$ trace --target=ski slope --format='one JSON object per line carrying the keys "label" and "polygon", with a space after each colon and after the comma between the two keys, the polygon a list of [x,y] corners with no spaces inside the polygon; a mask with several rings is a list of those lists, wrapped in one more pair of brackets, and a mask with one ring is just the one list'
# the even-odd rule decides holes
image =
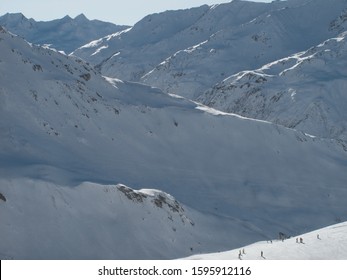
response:
{"label": "ski slope", "polygon": [[[199,255],[194,255],[186,259],[201,260],[236,260],[241,258],[241,260],[347,260],[347,240],[346,236],[347,230],[347,223],[343,222],[298,236],[291,237],[283,241],[279,240],[267,241],[262,241],[232,250],[218,253]],[[300,238],[303,238],[303,243],[300,243]],[[238,256],[241,250],[241,257]],[[261,256],[261,252],[263,252],[263,256]]]}

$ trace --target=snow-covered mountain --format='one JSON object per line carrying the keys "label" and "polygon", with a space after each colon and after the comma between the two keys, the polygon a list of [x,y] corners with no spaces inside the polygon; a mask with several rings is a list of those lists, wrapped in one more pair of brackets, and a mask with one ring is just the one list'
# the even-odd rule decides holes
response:
{"label": "snow-covered mountain", "polygon": [[[274,1],[270,3],[258,3],[236,0],[229,3],[161,13],[149,15],[130,28],[124,29],[88,43],[74,51],[73,54],[95,65],[97,70],[106,76],[140,82],[157,87],[168,93],[174,93],[197,101],[222,111],[272,122],[302,131],[319,137],[332,138],[347,142],[345,107],[346,101],[344,95],[346,89],[344,67],[345,32],[347,25],[347,0],[300,0]],[[30,24],[26,23],[24,28],[30,33]]]}
{"label": "snow-covered mountain", "polygon": [[[116,259],[166,259],[189,255],[195,252],[201,252],[218,248],[222,249],[228,241],[238,243],[236,236],[231,238],[227,232],[233,232],[253,238],[257,236],[252,230],[244,226],[240,222],[218,219],[210,215],[204,215],[181,204],[171,196],[161,191],[146,189],[138,191],[133,190],[123,185],[101,185],[86,183],[73,187],[58,185],[37,180],[23,179],[1,180],[1,192],[6,193],[6,201],[0,200],[1,216],[2,220],[0,259],[7,259]],[[225,232],[215,239],[211,239],[217,229]]]}
{"label": "snow-covered mountain", "polygon": [[344,12],[347,8],[347,2],[343,0],[334,0],[274,1],[270,3],[257,3],[246,1],[237,0],[229,3],[178,11],[171,11],[147,16],[125,32],[117,33],[92,42],[76,50],[74,54],[98,66],[105,75],[133,81],[141,81],[160,88],[166,92],[176,93],[194,99],[206,90],[227,77],[241,71],[259,68],[265,64],[307,49],[339,34],[346,26]]}
{"label": "snow-covered mountain", "polygon": [[52,48],[69,53],[81,46],[91,41],[109,34],[128,28],[127,26],[122,26],[96,20],[88,20],[82,13],[74,19],[66,15],[64,18],[50,21],[36,21],[33,19],[29,19],[20,13],[8,13],[0,17],[0,25],[4,27],[9,31],[24,38],[28,41],[35,44],[50,46]]}
{"label": "snow-covered mountain", "polygon": [[[186,10],[172,11],[167,11],[163,13],[150,15],[147,16],[132,27],[122,32],[115,33],[85,45],[73,52],[73,54],[90,62],[102,69],[103,74],[113,77],[118,77],[126,80],[139,81],[140,77],[149,71],[167,57],[178,50],[186,48],[205,39],[205,32],[196,32],[192,25],[208,11],[209,7],[206,5],[201,7]],[[184,35],[180,35],[183,31]]]}
{"label": "snow-covered mountain", "polygon": [[[214,33],[204,41],[177,52],[173,54],[141,78],[143,82],[160,88],[167,92],[180,93],[187,97],[195,99],[208,88],[229,76],[245,70],[256,69],[267,63],[286,57],[294,53],[305,50],[337,35],[347,26],[345,22],[337,24],[339,18],[347,8],[347,1],[343,0],[319,0],[289,1],[277,1],[269,4],[235,1],[224,5],[231,5],[234,12],[240,14],[248,14],[252,11],[256,11],[257,15],[252,14],[244,21],[234,24],[230,23],[223,28]],[[226,14],[230,14],[226,8],[220,5],[220,9]],[[268,9],[261,9],[257,6],[262,5]]]}
{"label": "snow-covered mountain", "polygon": [[[87,44],[74,52],[74,54],[98,66],[105,75],[122,78],[122,79],[138,81],[141,77],[147,74],[157,67],[161,67],[162,63],[168,58],[186,50],[189,54],[194,49],[203,44],[224,30],[233,30],[237,27],[245,24],[261,14],[267,13],[284,5],[278,2],[272,4],[258,3],[254,3],[243,1],[232,1],[231,3],[211,6],[206,5],[199,7],[185,10],[171,11],[147,16],[125,32],[114,34]],[[221,38],[219,43],[223,44],[226,38]]]}
{"label": "snow-covered mountain", "polygon": [[347,24],[347,0],[303,0],[274,1],[270,3],[256,3],[238,0],[224,4],[177,11],[172,11],[148,16],[126,31],[114,34],[90,43],[76,50],[74,54],[96,65],[101,72],[108,76],[142,82],[159,88],[166,92],[186,97],[223,111],[273,122],[321,137],[347,140],[346,128],[345,67],[345,32]]}
{"label": "snow-covered mountain", "polygon": [[[0,229],[0,251],[0,255],[7,258],[176,258],[198,253],[217,251],[223,248],[233,248],[261,240],[273,238],[280,231],[290,235],[298,234],[346,219],[346,167],[347,155],[342,144],[334,140],[325,140],[277,125],[221,112],[148,86],[101,76],[89,65],[74,57],[68,57],[54,51],[31,45],[1,28],[0,33],[0,220],[3,224]],[[134,191],[117,184],[124,184],[135,189],[157,189],[162,191]],[[128,197],[143,198],[143,204]]]}
{"label": "snow-covered mountain", "polygon": [[225,79],[199,97],[197,101],[223,111],[230,112],[253,118],[266,120],[322,137],[347,140],[347,116],[346,112],[347,104],[347,79],[346,70],[347,52],[346,32],[335,38],[332,38],[310,49],[270,63],[251,71],[243,71]]}
{"label": "snow-covered mountain", "polygon": [[[258,242],[248,246],[224,252],[201,255],[194,255],[188,258],[198,260],[204,259],[211,260],[213,259],[220,260],[224,259],[229,260],[235,259],[250,260],[328,260],[347,260],[347,223],[343,222],[311,232],[299,236],[295,236],[288,239],[270,241],[270,240]],[[261,256],[261,252],[263,252],[263,256]]]}

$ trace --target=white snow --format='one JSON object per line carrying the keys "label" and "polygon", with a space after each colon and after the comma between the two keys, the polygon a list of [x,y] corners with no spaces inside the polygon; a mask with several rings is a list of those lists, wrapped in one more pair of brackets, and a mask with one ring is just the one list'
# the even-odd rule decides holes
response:
{"label": "white snow", "polygon": [[[301,235],[282,240],[270,240],[258,242],[247,246],[228,251],[218,253],[199,255],[194,255],[187,258],[188,259],[199,260],[235,260],[239,259],[244,260],[347,260],[347,224],[345,221],[344,223],[340,223]],[[300,238],[302,238],[302,243],[300,242]],[[261,256],[261,252],[263,252],[263,257]],[[239,255],[241,251],[241,257]]]}

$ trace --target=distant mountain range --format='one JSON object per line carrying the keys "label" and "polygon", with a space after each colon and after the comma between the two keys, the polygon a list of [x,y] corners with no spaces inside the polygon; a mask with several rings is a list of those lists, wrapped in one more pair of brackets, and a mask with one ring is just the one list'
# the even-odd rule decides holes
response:
{"label": "distant mountain range", "polygon": [[45,45],[58,50],[63,51],[68,54],[77,48],[93,40],[104,36],[127,28],[127,26],[122,26],[97,20],[88,20],[82,13],[74,19],[66,15],[64,18],[50,21],[36,21],[33,19],[29,19],[20,13],[8,13],[0,17],[0,25],[4,27],[9,31],[24,38],[29,42],[40,45]]}

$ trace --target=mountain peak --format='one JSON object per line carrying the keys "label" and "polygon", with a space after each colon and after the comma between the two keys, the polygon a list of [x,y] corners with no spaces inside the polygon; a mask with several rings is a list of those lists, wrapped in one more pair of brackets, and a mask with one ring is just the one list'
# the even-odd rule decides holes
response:
{"label": "mountain peak", "polygon": [[71,21],[72,19],[69,15],[65,15],[67,16],[64,16],[61,20],[67,21]]}
{"label": "mountain peak", "polygon": [[6,13],[4,16],[7,20],[16,21],[16,22],[25,20],[29,20],[20,12],[18,13]]}
{"label": "mountain peak", "polygon": [[76,21],[86,21],[89,19],[82,13],[80,14],[73,19]]}
{"label": "mountain peak", "polygon": [[10,32],[24,38],[29,42],[40,45],[49,44],[53,49],[62,50],[66,53],[70,53],[79,47],[89,42],[110,34],[113,34],[126,28],[126,26],[119,26],[111,23],[100,21],[91,21],[83,14],[78,15],[74,18],[68,15],[61,18],[48,21],[36,21],[33,19],[26,19],[23,14],[7,14],[0,17],[0,25]]}

